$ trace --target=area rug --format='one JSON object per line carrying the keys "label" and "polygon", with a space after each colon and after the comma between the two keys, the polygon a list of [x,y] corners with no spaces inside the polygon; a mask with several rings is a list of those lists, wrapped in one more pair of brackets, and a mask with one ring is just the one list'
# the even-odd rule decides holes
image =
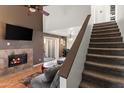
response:
{"label": "area rug", "polygon": [[37,72],[35,73],[34,73],[30,75],[25,78],[20,80],[20,82],[26,86],[27,88],[30,84],[32,79],[41,74],[43,73],[41,72]]}

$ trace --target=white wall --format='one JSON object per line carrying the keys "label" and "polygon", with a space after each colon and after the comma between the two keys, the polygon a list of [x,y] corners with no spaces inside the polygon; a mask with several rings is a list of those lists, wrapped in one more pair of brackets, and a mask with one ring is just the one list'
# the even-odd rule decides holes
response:
{"label": "white wall", "polygon": [[89,45],[91,32],[92,31],[92,27],[91,24],[90,24],[87,29],[85,33],[84,37],[82,41],[77,54],[73,65],[70,72],[69,76],[67,80],[67,87],[71,87],[76,88],[74,87],[79,87],[79,85],[82,79],[82,73],[84,68],[84,64],[86,60],[86,56]]}
{"label": "white wall", "polygon": [[65,79],[61,77],[60,80],[60,87],[63,88],[78,88],[80,83],[82,79],[82,73],[84,68],[84,64],[86,60],[86,56],[89,45],[91,32],[92,32],[92,23],[90,23],[90,26],[89,24],[86,30],[85,34],[80,46],[74,62],[68,77],[69,78]]}
{"label": "white wall", "polygon": [[[78,88],[80,83],[82,79],[82,74],[84,67],[84,63],[86,58],[87,50],[89,45],[90,37],[92,29],[92,20],[91,18],[87,28],[83,39],[80,46],[77,54],[72,67],[68,77],[69,78],[65,79],[61,77],[60,80],[60,87],[62,88],[66,88],[64,87],[69,88]],[[86,15],[90,14],[91,12],[90,8],[89,10],[86,11],[88,12],[84,12],[85,14]],[[85,20],[86,17],[85,15],[83,20]]]}
{"label": "white wall", "polygon": [[93,19],[94,23],[97,23],[110,21],[110,5],[92,5],[91,9],[92,7],[92,15],[94,19],[94,21]]}
{"label": "white wall", "polygon": [[66,79],[62,77],[60,77],[60,88],[68,88],[67,85],[67,79]]}
{"label": "white wall", "polygon": [[122,37],[123,35],[123,41],[124,39],[124,5],[117,5],[116,8],[117,15],[116,13],[117,17],[115,18],[117,19],[117,23],[121,32]]}

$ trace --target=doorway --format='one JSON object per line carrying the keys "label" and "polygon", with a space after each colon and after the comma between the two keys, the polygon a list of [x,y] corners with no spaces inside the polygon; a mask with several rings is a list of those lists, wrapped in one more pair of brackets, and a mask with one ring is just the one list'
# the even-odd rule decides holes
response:
{"label": "doorway", "polygon": [[93,5],[92,8],[92,14],[94,23],[99,23],[103,22],[114,21],[116,17],[114,16],[116,16],[115,13],[116,15],[115,10],[116,10],[114,5]]}
{"label": "doorway", "polygon": [[59,39],[57,38],[48,37],[44,37],[44,47],[45,57],[54,58],[59,58]]}

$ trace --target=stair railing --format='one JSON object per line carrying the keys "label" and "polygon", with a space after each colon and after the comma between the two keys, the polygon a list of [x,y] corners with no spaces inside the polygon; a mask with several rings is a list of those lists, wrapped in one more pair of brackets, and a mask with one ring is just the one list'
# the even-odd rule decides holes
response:
{"label": "stair railing", "polygon": [[88,15],[85,20],[82,26],[80,31],[77,36],[69,52],[61,68],[60,67],[59,75],[64,78],[67,79],[69,75],[70,71],[72,67],[76,56],[80,45],[83,38],[88,24],[90,19],[91,15]]}

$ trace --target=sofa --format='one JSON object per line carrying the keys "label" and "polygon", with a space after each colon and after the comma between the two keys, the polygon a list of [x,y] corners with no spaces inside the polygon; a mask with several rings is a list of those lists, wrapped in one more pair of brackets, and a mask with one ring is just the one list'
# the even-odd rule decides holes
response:
{"label": "sofa", "polygon": [[59,88],[60,86],[60,82],[58,72],[59,74],[59,70],[61,66],[59,65],[55,65],[51,67],[44,70],[44,73],[41,74],[37,76],[31,80],[31,84],[32,88]]}

